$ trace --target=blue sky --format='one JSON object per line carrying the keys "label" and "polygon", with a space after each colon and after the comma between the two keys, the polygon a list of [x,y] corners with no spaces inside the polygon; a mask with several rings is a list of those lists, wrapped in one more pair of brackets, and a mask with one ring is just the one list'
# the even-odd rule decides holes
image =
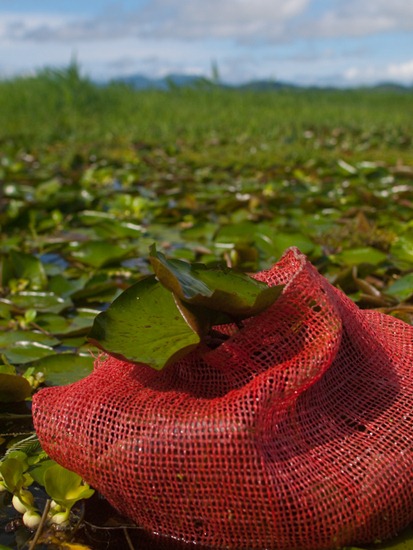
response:
{"label": "blue sky", "polygon": [[175,73],[211,75],[211,64],[217,64],[222,81],[234,83],[269,78],[301,84],[348,86],[373,84],[384,81],[413,85],[413,0],[135,0],[112,1],[82,0],[0,0],[0,77],[31,73],[42,67],[64,67],[75,57],[85,74],[100,80],[137,73],[157,77]]}

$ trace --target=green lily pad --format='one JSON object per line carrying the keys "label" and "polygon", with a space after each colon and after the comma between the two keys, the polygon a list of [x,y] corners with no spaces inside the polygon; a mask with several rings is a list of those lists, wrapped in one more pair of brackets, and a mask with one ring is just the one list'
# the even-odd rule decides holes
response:
{"label": "green lily pad", "polygon": [[89,340],[100,348],[115,356],[135,362],[147,364],[158,370],[181,357],[196,347],[200,340],[199,336],[193,331],[179,312],[172,294],[159,283],[154,276],[150,276],[133,285],[120,295],[105,312],[100,313],[96,318],[89,336]]}
{"label": "green lily pad", "polygon": [[406,233],[406,234],[399,236],[396,241],[392,245],[390,251],[392,255],[395,259],[395,264],[402,269],[410,269],[413,265],[413,233]]}
{"label": "green lily pad", "polygon": [[90,355],[80,355],[72,353],[62,353],[50,355],[30,363],[30,367],[34,368],[36,372],[42,372],[45,376],[46,385],[51,386],[60,386],[70,384],[84,378],[92,372],[95,359]]}
{"label": "green lily pad", "polygon": [[22,309],[33,309],[37,311],[59,313],[65,309],[73,305],[70,299],[61,297],[52,292],[22,291],[11,296],[10,299],[15,306]]}
{"label": "green lily pad", "polygon": [[9,303],[7,303],[0,301],[0,319],[2,319],[9,320],[11,317],[11,313],[12,305]]}
{"label": "green lily pad", "polygon": [[45,288],[47,284],[47,277],[43,265],[39,259],[32,255],[12,250],[10,252],[10,260],[14,275],[16,278],[29,280],[30,286],[33,290],[39,290]]}
{"label": "green lily pad", "polygon": [[386,260],[388,255],[383,252],[372,247],[362,247],[360,248],[354,248],[350,250],[346,250],[340,253],[331,256],[331,260],[337,263],[347,265],[358,265],[363,263],[367,263],[373,265],[377,265]]}
{"label": "green lily pad", "polygon": [[57,274],[51,278],[49,282],[49,290],[53,292],[57,295],[64,298],[70,297],[72,295],[83,288],[86,282],[85,278],[81,277],[74,279],[70,279],[66,277],[61,274]]}
{"label": "green lily pad", "polygon": [[85,264],[95,268],[100,268],[106,265],[115,263],[127,257],[134,248],[133,246],[120,245],[111,243],[106,241],[91,241],[85,243],[72,245],[70,252],[71,257]]}
{"label": "green lily pad", "polygon": [[53,348],[49,346],[37,342],[29,341],[19,341],[14,343],[14,347],[4,349],[2,352],[9,362],[13,364],[25,364],[37,359],[53,354],[54,352]]}
{"label": "green lily pad", "polygon": [[59,340],[52,336],[38,331],[28,331],[17,330],[11,331],[0,332],[0,351],[7,349],[11,347],[15,347],[18,343],[22,341],[29,342],[34,342],[48,346],[55,346],[59,344]]}
{"label": "green lily pad", "polygon": [[386,293],[391,295],[402,301],[409,299],[413,294],[413,273],[409,273],[401,277],[387,288]]}
{"label": "green lily pad", "polygon": [[179,260],[169,260],[153,247],[151,250],[150,261],[159,281],[177,297],[184,302],[197,306],[203,306],[238,319],[254,316],[269,307],[278,298],[284,286],[280,285],[271,287],[244,274],[229,270],[208,269],[204,264],[192,264]]}

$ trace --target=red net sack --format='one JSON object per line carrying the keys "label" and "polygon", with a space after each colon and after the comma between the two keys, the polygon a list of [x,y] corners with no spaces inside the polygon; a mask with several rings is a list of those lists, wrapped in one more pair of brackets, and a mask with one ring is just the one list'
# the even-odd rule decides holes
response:
{"label": "red net sack", "polygon": [[215,548],[292,550],[297,549],[319,550],[389,538],[413,520],[413,327],[375,311],[361,311],[344,295],[328,283],[296,249],[289,250],[273,268],[256,276],[271,285],[286,283],[282,296],[268,311],[248,320],[216,349],[202,348],[159,373],[146,365],[123,362],[113,358],[98,362],[92,375],[70,386],[44,389],[35,396],[33,406],[35,426],[42,445],[53,459],[78,473],[105,496],[113,506],[147,530]]}

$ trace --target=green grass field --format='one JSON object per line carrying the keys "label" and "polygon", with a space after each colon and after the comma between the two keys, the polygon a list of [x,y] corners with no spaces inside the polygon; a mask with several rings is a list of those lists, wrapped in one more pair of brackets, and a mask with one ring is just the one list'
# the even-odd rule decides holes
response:
{"label": "green grass field", "polygon": [[399,157],[411,160],[410,138],[413,130],[413,121],[407,114],[412,112],[413,98],[411,92],[394,90],[290,90],[254,92],[224,89],[211,85],[201,89],[176,89],[169,91],[135,91],[123,85],[98,86],[80,76],[75,64],[64,71],[46,70],[36,76],[0,82],[0,136],[3,141],[30,149],[62,141],[73,145],[99,146],[121,142],[131,143],[136,142],[172,147],[183,144],[196,150],[210,147],[212,142],[219,141],[223,149],[245,153],[251,147],[264,148],[271,155],[309,158],[333,151],[351,156],[395,159]]}

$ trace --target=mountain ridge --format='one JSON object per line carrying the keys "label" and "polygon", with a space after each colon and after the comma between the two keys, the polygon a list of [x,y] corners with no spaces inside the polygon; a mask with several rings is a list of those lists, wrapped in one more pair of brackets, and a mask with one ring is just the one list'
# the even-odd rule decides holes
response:
{"label": "mountain ridge", "polygon": [[125,84],[139,90],[151,89],[166,90],[189,87],[191,88],[208,87],[219,87],[228,89],[251,90],[266,90],[270,91],[274,90],[337,89],[360,89],[360,88],[406,92],[413,92],[413,84],[409,86],[389,81],[385,81],[375,84],[369,85],[347,86],[321,85],[301,85],[273,79],[263,79],[251,80],[237,84],[233,84],[199,75],[191,75],[176,73],[172,73],[163,77],[156,78],[147,76],[140,73],[112,78],[110,82]]}

